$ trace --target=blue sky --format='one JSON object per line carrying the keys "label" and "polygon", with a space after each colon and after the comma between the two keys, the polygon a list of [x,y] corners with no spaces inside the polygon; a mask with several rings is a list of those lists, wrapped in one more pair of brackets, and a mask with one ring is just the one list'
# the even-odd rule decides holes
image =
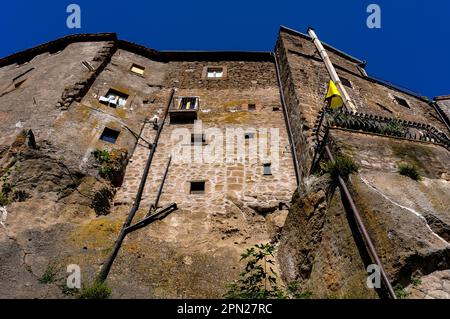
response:
{"label": "blue sky", "polygon": [[[234,50],[267,51],[273,50],[279,26],[284,25],[305,33],[308,26],[313,26],[322,40],[348,53],[368,62],[367,70],[370,74],[431,97],[450,93],[450,25],[448,21],[450,1],[446,0],[390,0],[292,1],[246,1],[242,0],[214,1],[203,1],[187,0],[183,1],[93,0],[24,1],[16,0],[2,3],[2,18],[0,22],[0,33],[2,41],[0,56],[4,56],[71,33],[117,32],[120,38],[161,50]],[[373,2],[381,6],[382,29],[369,29],[366,25],[366,7]],[[72,3],[81,5],[81,29],[70,30],[66,26],[66,6]]]}

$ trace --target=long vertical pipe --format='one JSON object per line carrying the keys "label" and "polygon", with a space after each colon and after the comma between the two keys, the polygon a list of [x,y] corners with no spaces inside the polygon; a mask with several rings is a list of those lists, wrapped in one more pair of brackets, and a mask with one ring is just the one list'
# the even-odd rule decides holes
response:
{"label": "long vertical pipe", "polygon": [[133,206],[130,211],[121,231],[116,241],[114,248],[106,262],[103,265],[97,280],[101,282],[106,280],[111,268],[114,261],[119,251],[123,241],[127,235],[126,228],[130,226],[133,219],[140,206],[144,189],[151,165],[157,146],[161,133],[168,115],[169,111],[175,91],[172,89],[165,113],[164,118],[161,124],[159,125],[157,133],[153,142],[149,156],[147,160],[146,164],[140,183],[136,197]]}
{"label": "long vertical pipe", "polygon": [[279,88],[280,96],[286,124],[288,129],[288,133],[291,149],[292,155],[293,153],[294,167],[296,176],[297,186],[299,186],[301,181],[299,163],[296,151],[295,142],[292,131],[291,123],[290,121],[285,99],[283,86],[281,78],[281,75],[279,67],[278,60],[276,53],[271,53],[274,59],[278,84]]}
{"label": "long vertical pipe", "polygon": [[[382,279],[392,299],[397,299],[397,297],[379,257],[377,253],[374,245],[365,226],[358,209],[354,202],[352,197],[343,179],[339,174],[338,179],[340,187],[344,194],[349,204],[357,224],[359,228],[368,247],[371,254],[379,268],[381,273]],[[328,145],[326,145],[325,150],[330,160],[333,162],[334,158],[330,150]]]}
{"label": "long vertical pipe", "polygon": [[312,28],[308,28],[308,33],[312,39],[325,65],[332,80],[340,92],[343,98],[344,103],[347,108],[353,111],[356,111],[356,107],[346,90],[341,81],[327,53],[321,42],[318,38],[315,32]]}

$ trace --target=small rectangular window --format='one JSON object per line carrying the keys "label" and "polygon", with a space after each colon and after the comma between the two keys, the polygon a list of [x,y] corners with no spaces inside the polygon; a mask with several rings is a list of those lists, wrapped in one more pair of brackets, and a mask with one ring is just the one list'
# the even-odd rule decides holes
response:
{"label": "small rectangular window", "polygon": [[223,77],[224,73],[224,71],[222,67],[208,67],[207,70],[207,78],[219,78]]}
{"label": "small rectangular window", "polygon": [[409,108],[410,108],[410,107],[407,101],[404,99],[397,96],[394,96],[395,100],[397,103],[398,104],[404,107]]}
{"label": "small rectangular window", "polygon": [[198,98],[196,97],[182,97],[179,101],[179,109],[184,110],[196,110],[198,105]]}
{"label": "small rectangular window", "polygon": [[115,144],[120,133],[120,131],[114,130],[106,127],[103,132],[100,138],[102,140],[109,143]]}
{"label": "small rectangular window", "polygon": [[245,133],[245,139],[253,139],[255,137],[255,133],[251,132],[247,133]]}
{"label": "small rectangular window", "polygon": [[191,134],[191,143],[194,144],[205,144],[206,141],[205,134]]}
{"label": "small rectangular window", "polygon": [[14,86],[15,88],[19,88],[24,82],[26,82],[27,79],[23,79],[23,80],[15,82],[14,81]]}
{"label": "small rectangular window", "polygon": [[204,194],[205,192],[205,181],[193,181],[195,182],[190,182],[190,194]]}
{"label": "small rectangular window", "polygon": [[343,85],[349,87],[349,88],[353,88],[351,83],[347,78],[341,77],[340,78],[340,79]]}
{"label": "small rectangular window", "polygon": [[266,163],[268,164],[264,164],[264,174],[265,176],[269,176],[272,175],[272,168],[271,163]]}
{"label": "small rectangular window", "polygon": [[273,109],[274,112],[279,111],[280,111],[280,107],[276,106],[274,106]]}
{"label": "small rectangular window", "polygon": [[248,104],[248,111],[255,111],[256,109],[256,104]]}
{"label": "small rectangular window", "polygon": [[127,100],[129,96],[126,94],[120,92],[113,89],[110,89],[106,95],[107,96],[103,96],[98,100],[103,103],[115,108],[118,107],[125,107]]}
{"label": "small rectangular window", "polygon": [[140,75],[144,75],[145,71],[145,67],[140,66],[136,64],[133,64],[131,67],[130,71],[136,74]]}

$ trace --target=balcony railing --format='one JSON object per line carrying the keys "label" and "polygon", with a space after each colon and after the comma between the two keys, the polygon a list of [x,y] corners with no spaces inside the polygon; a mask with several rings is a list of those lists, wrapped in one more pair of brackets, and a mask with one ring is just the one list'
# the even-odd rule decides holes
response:
{"label": "balcony railing", "polygon": [[328,143],[329,128],[341,128],[350,130],[406,139],[422,141],[441,145],[450,151],[450,139],[448,135],[436,128],[428,124],[413,122],[400,119],[391,118],[362,113],[345,111],[346,110],[334,111],[327,109],[323,109],[318,116],[314,130],[315,154],[314,154],[312,170],[314,170],[321,155],[324,145]]}
{"label": "balcony railing", "polygon": [[184,96],[182,97],[174,97],[171,106],[169,110],[170,119],[171,123],[193,123],[198,117],[198,112],[200,108],[200,101],[199,97],[195,96]]}

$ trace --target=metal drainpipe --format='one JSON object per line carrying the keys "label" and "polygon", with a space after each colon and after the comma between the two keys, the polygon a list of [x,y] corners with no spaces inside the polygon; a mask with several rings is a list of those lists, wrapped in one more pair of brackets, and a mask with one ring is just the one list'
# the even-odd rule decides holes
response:
{"label": "metal drainpipe", "polygon": [[[368,247],[371,254],[379,268],[384,282],[392,299],[397,299],[397,297],[379,257],[377,253],[374,245],[364,224],[358,209],[356,206],[343,178],[339,174],[338,179],[340,187],[344,194],[349,204],[355,219],[360,230]],[[325,148],[327,155],[332,162],[334,158],[330,150],[328,145],[326,145]]]}
{"label": "metal drainpipe", "polygon": [[286,125],[288,129],[288,133],[291,149],[292,155],[293,153],[294,167],[296,176],[297,186],[299,186],[301,180],[299,163],[296,151],[295,142],[293,135],[289,117],[285,99],[283,86],[282,84],[280,71],[277,57],[276,53],[271,53],[274,59],[278,84],[279,88],[281,101]]}
{"label": "metal drainpipe", "polygon": [[351,110],[356,112],[356,107],[348,94],[339,77],[326,51],[321,42],[318,38],[313,28],[308,28],[308,33],[311,37],[323,61],[332,80],[342,95],[344,102],[345,106]]}
{"label": "metal drainpipe", "polygon": [[126,228],[130,226],[133,219],[136,213],[139,209],[144,189],[149,172],[161,133],[168,115],[168,114],[172,101],[175,91],[176,90],[172,89],[169,100],[162,123],[160,124],[156,135],[148,158],[146,164],[140,183],[136,197],[133,206],[130,211],[121,231],[117,239],[114,247],[112,252],[108,259],[103,265],[97,280],[101,282],[106,280],[111,268],[114,261],[121,247],[123,241],[127,235]]}

